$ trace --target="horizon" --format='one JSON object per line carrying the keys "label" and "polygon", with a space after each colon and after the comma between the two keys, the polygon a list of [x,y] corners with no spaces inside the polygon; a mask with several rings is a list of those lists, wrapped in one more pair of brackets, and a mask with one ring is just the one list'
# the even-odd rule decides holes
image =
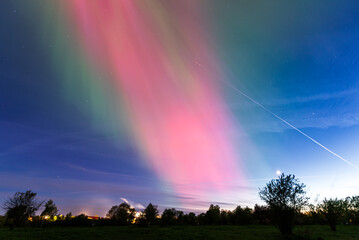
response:
{"label": "horizon", "polygon": [[257,190],[282,173],[293,174],[307,186],[310,202],[315,204],[326,198],[359,195],[359,107],[359,28],[359,1],[299,1],[289,3],[283,0],[269,2],[236,0],[218,1],[93,1],[90,5],[83,0],[41,1],[4,0],[0,9],[0,30],[2,37],[0,50],[0,203],[18,191],[33,190],[41,200],[52,198],[62,214],[69,213],[105,216],[110,207],[126,201],[136,208],[144,208],[150,201],[161,209],[170,208],[196,213],[206,211],[210,204],[217,204],[224,209],[232,210],[238,205],[253,208],[255,203],[263,205]]}

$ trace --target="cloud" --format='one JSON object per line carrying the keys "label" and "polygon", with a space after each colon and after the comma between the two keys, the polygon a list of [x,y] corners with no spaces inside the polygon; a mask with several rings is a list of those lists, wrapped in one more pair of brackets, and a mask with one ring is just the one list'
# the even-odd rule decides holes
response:
{"label": "cloud", "polygon": [[61,163],[57,165],[59,165],[73,169],[79,171],[90,174],[100,175],[108,177],[126,179],[127,181],[132,180],[138,180],[149,181],[153,181],[153,179],[151,178],[140,176],[135,175],[125,174],[118,173],[105,171],[92,169],[80,165],[68,163]]}
{"label": "cloud", "polygon": [[125,198],[121,198],[123,197],[119,198],[126,203],[129,204],[129,201]]}
{"label": "cloud", "polygon": [[134,201],[131,201],[125,198],[121,197],[120,199],[131,206],[132,207],[133,207],[137,210],[141,210],[146,208],[141,204],[139,203],[135,203]]}
{"label": "cloud", "polygon": [[[309,114],[306,112],[298,109],[295,116],[288,114],[284,114],[288,117],[282,117],[287,121],[294,126],[299,129],[311,128],[326,129],[332,127],[349,127],[359,125],[359,113],[349,113],[326,115],[315,114],[311,113]],[[281,132],[293,129],[276,119],[267,117],[266,118],[257,120],[250,123],[246,124],[246,130],[250,132]],[[301,117],[299,116],[301,111],[303,113]]]}
{"label": "cloud", "polygon": [[135,207],[138,209],[145,209],[145,207],[141,204],[137,203],[139,204],[135,204]]}
{"label": "cloud", "polygon": [[[262,105],[270,111],[284,119],[299,129],[308,128],[321,128],[323,129],[331,127],[347,127],[354,126],[359,124],[359,111],[357,110],[359,89],[356,88],[332,93],[322,93],[313,95],[288,98],[281,98],[263,99],[258,96],[254,96],[254,100],[250,101],[249,99],[238,102],[234,102],[230,103],[230,107],[237,117],[239,123],[247,133],[270,132],[282,132],[291,128],[259,106]],[[257,105],[254,101],[259,103]]]}
{"label": "cloud", "polygon": [[348,89],[343,91],[332,93],[324,93],[313,95],[308,96],[304,96],[289,98],[275,99],[268,101],[266,101],[266,105],[268,106],[289,105],[289,104],[306,103],[316,101],[322,101],[334,99],[347,97],[351,95],[357,94],[359,93],[359,89]]}

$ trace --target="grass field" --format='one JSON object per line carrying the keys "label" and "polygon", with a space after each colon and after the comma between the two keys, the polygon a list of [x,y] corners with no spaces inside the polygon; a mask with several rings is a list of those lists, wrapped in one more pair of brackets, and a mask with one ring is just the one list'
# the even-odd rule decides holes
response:
{"label": "grass field", "polygon": [[[243,240],[251,239],[258,240],[272,240],[283,239],[276,229],[271,226],[264,226],[252,225],[250,226],[193,226],[171,227],[162,227],[140,228],[131,226],[129,227],[73,227],[63,228],[59,227],[47,228],[30,228],[14,229],[12,232],[4,228],[0,229],[0,239],[3,240],[77,240],[122,240],[127,239],[144,240],[142,239],[158,240],[162,239],[169,240],[195,239],[212,240],[219,239],[236,240],[234,239]],[[325,240],[359,240],[359,226],[338,226],[338,230],[334,233],[330,231],[329,226],[305,226],[301,227],[297,226],[295,229],[295,239],[317,239],[320,237]]]}

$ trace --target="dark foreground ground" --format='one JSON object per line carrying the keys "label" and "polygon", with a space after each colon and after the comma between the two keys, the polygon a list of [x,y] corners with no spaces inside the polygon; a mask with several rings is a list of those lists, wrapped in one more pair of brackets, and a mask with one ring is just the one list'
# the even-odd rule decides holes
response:
{"label": "dark foreground ground", "polygon": [[[142,240],[144,239],[157,240],[163,239],[168,240],[182,240],[186,239],[207,240],[221,239],[242,240],[252,239],[257,240],[277,240],[283,238],[273,226],[259,226],[253,225],[251,226],[193,226],[171,227],[162,227],[140,228],[131,226],[129,227],[83,227],[79,228],[75,227],[61,228],[62,227],[44,228],[29,228],[15,229],[12,231],[2,228],[0,230],[0,240],[78,240],[117,240],[121,239]],[[334,233],[330,231],[329,226],[297,226],[295,229],[295,236],[291,239],[316,240],[320,237],[325,240],[359,240],[359,226],[338,226],[337,232]]]}

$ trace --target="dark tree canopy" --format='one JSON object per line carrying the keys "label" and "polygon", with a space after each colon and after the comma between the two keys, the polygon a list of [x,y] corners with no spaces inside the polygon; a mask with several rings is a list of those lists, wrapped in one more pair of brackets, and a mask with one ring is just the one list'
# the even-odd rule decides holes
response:
{"label": "dark tree canopy", "polygon": [[144,217],[147,223],[151,225],[151,224],[155,223],[159,212],[156,205],[154,205],[151,203],[150,202],[144,211]]}
{"label": "dark tree canopy", "polygon": [[184,221],[188,221],[188,216],[186,215],[184,215],[183,211],[176,210],[175,208],[168,208],[163,211],[161,218],[161,223],[164,225],[172,225],[176,224],[180,225],[184,223]]}
{"label": "dark tree canopy", "polygon": [[271,211],[271,214],[273,221],[279,229],[282,234],[292,234],[293,229],[294,225],[294,221],[295,217],[300,211],[307,203],[308,199],[305,195],[306,193],[305,188],[306,186],[297,179],[296,179],[294,175],[287,175],[287,176],[282,173],[278,179],[274,179],[269,182],[263,189],[260,189],[259,195],[261,199],[267,203]]}
{"label": "dark tree canopy", "polygon": [[207,223],[211,225],[214,224],[218,224],[220,220],[220,207],[217,205],[215,205],[211,204],[205,215],[206,217]]}
{"label": "dark tree canopy", "polygon": [[232,212],[228,210],[221,210],[220,213],[220,223],[224,225],[231,224],[232,222]]}
{"label": "dark tree canopy", "polygon": [[189,212],[189,213],[184,215],[184,219],[183,220],[185,224],[193,225],[197,225],[198,222],[197,221],[196,214],[193,212]]}
{"label": "dark tree canopy", "polygon": [[240,207],[242,206],[237,206],[235,210],[233,211],[234,223],[240,225],[244,225],[253,223],[254,219],[253,218],[253,210],[247,207],[245,208]]}
{"label": "dark tree canopy", "polygon": [[349,203],[349,208],[355,211],[359,211],[359,196],[354,196],[350,197],[347,197],[346,201]]}
{"label": "dark tree canopy", "polygon": [[176,213],[176,223],[180,225],[184,223],[184,216],[185,216],[183,211],[181,211],[177,210]]}
{"label": "dark tree canopy", "polygon": [[266,206],[261,206],[257,204],[255,204],[254,209],[253,216],[255,220],[258,224],[269,224],[270,220],[270,211],[268,207]]}
{"label": "dark tree canopy", "polygon": [[348,203],[347,216],[349,220],[347,221],[350,223],[355,224],[359,224],[359,196],[353,196],[351,197],[347,197],[346,200]]}
{"label": "dark tree canopy", "polygon": [[51,199],[49,200],[45,203],[45,208],[41,214],[41,216],[49,216],[51,219],[58,214],[58,209],[54,202]]}
{"label": "dark tree canopy", "polygon": [[336,199],[324,199],[322,204],[318,205],[319,212],[321,212],[325,217],[332,231],[336,231],[336,226],[341,218],[343,217],[344,213],[348,206],[348,202],[345,200],[334,198]]}
{"label": "dark tree canopy", "polygon": [[3,208],[6,212],[5,217],[6,215],[6,223],[12,228],[16,226],[23,226],[27,222],[28,218],[34,216],[36,211],[41,207],[42,204],[43,203],[35,199],[37,194],[29,190],[24,193],[22,192],[18,192],[12,197],[5,201]]}
{"label": "dark tree canopy", "polygon": [[112,206],[112,207],[109,211],[106,216],[111,219],[116,221],[119,225],[123,225],[130,224],[133,220],[135,217],[135,209],[131,207],[128,203],[122,203],[119,205]]}
{"label": "dark tree canopy", "polygon": [[306,188],[305,184],[299,182],[299,179],[296,179],[294,175],[287,175],[287,176],[282,173],[278,179],[273,179],[262,189],[260,189],[259,195],[261,199],[267,203],[271,207],[275,207],[285,209],[294,209],[298,211],[302,209],[307,203],[309,199],[305,195],[306,193],[305,188]]}
{"label": "dark tree canopy", "polygon": [[170,208],[172,209],[165,209],[162,214],[161,220],[162,224],[167,225],[171,225],[175,224],[175,223],[177,219],[177,210],[174,208]]}

